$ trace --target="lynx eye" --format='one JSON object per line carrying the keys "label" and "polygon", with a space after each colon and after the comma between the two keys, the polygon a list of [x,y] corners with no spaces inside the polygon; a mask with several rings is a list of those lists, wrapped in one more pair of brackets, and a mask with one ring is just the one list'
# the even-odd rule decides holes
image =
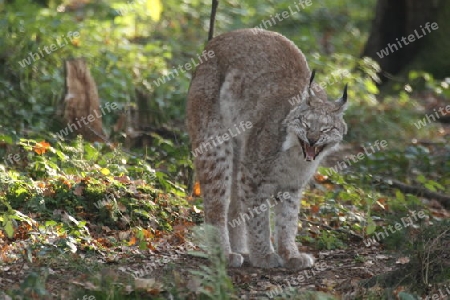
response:
{"label": "lynx eye", "polygon": [[332,130],[332,128],[324,128],[320,130],[322,131],[320,132],[324,133],[328,132]]}
{"label": "lynx eye", "polygon": [[302,121],[302,125],[306,128],[309,128],[309,125],[306,123]]}

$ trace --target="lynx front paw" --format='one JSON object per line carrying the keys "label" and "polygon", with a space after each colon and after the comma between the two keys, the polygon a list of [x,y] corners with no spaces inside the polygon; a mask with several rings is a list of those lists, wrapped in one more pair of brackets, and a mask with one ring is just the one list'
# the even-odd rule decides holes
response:
{"label": "lynx front paw", "polygon": [[252,257],[250,254],[250,260],[251,264],[253,267],[266,268],[274,268],[279,267],[282,265],[282,261],[279,255],[278,254],[273,252],[261,257]]}
{"label": "lynx front paw", "polygon": [[302,269],[308,268],[313,266],[315,261],[313,256],[305,253],[300,253],[290,258],[285,263],[285,267],[289,269],[299,270]]}
{"label": "lynx front paw", "polygon": [[241,254],[237,253],[230,253],[229,256],[228,265],[231,267],[236,268],[241,267],[244,261],[244,257]]}
{"label": "lynx front paw", "polygon": [[241,253],[241,255],[242,255],[244,259],[244,263],[246,263],[250,264],[250,255],[247,253]]}

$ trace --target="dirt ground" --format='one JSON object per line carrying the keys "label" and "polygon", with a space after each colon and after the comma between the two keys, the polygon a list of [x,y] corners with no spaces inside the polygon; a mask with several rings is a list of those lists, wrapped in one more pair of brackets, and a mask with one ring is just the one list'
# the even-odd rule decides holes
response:
{"label": "dirt ground", "polygon": [[[200,283],[191,273],[191,270],[198,270],[200,265],[209,265],[208,260],[185,253],[194,246],[187,243],[174,247],[166,245],[155,251],[142,251],[130,248],[114,257],[75,257],[73,262],[62,263],[58,260],[30,263],[20,260],[13,264],[0,266],[0,290],[20,288],[20,284],[31,270],[41,275],[37,278],[47,277],[44,287],[53,294],[41,299],[77,299],[72,296],[77,287],[85,289],[87,295],[94,292],[107,282],[113,282],[122,286],[126,292],[144,291],[147,299],[160,297],[170,299],[170,286],[176,285],[184,290],[187,299],[196,299]],[[300,250],[314,254],[317,260],[313,268],[299,271],[293,271],[282,268],[272,269],[262,269],[249,267],[229,268],[228,273],[233,283],[238,299],[269,299],[276,296],[283,300],[296,291],[317,291],[336,296],[336,299],[354,299],[363,295],[365,290],[359,287],[360,281],[392,270],[401,264],[398,257],[383,254],[378,245],[367,247],[361,242],[360,244],[350,244],[347,249],[314,252],[309,249]],[[93,266],[88,273],[81,267],[74,267],[81,260],[85,263],[98,263],[102,266],[99,271]],[[42,273],[38,271],[41,266],[48,270]],[[298,296],[292,299],[309,299]]]}

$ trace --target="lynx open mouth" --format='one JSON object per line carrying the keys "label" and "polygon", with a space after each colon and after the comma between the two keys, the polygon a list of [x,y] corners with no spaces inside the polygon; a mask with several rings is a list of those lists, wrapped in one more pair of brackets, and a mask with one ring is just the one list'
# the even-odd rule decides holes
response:
{"label": "lynx open mouth", "polygon": [[324,146],[317,146],[319,147],[310,146],[309,143],[302,141],[304,140],[299,139],[303,151],[304,157],[304,159],[307,161],[313,161],[320,153],[323,150]]}

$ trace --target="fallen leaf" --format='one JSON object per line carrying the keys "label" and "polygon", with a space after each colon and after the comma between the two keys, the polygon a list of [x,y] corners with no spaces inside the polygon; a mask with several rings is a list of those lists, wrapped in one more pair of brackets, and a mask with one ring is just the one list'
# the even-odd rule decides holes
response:
{"label": "fallen leaf", "polygon": [[374,256],[377,258],[375,259],[381,259],[379,260],[384,259],[388,259],[391,257],[384,255],[381,254],[379,255]]}
{"label": "fallen leaf", "polygon": [[311,205],[311,212],[314,214],[318,213],[320,209],[319,205]]}
{"label": "fallen leaf", "polygon": [[314,176],[315,180],[319,183],[323,183],[327,181],[328,177],[328,176],[323,175],[319,174],[315,174]]}
{"label": "fallen leaf", "polygon": [[122,175],[124,176],[116,176],[113,178],[121,183],[126,184],[130,183],[130,179],[129,176],[128,176]]}
{"label": "fallen leaf", "polygon": [[196,183],[195,181],[193,192],[193,196],[198,197],[201,195],[200,183],[197,181]]}
{"label": "fallen leaf", "polygon": [[133,235],[130,239],[130,241],[128,243],[129,246],[135,245],[137,241],[136,237],[134,236]]}
{"label": "fallen leaf", "polygon": [[44,141],[37,143],[36,144],[33,148],[33,151],[40,155],[44,154],[50,146],[50,144]]}
{"label": "fallen leaf", "polygon": [[396,264],[405,264],[409,263],[410,259],[407,257],[399,257],[401,258],[397,259]]}
{"label": "fallen leaf", "polygon": [[79,185],[74,189],[73,193],[78,196],[82,196],[84,188],[84,186],[80,185]]}
{"label": "fallen leaf", "polygon": [[135,282],[135,288],[138,289],[147,290],[152,288],[155,286],[156,280],[152,278],[148,279],[140,278],[135,278],[134,284]]}

